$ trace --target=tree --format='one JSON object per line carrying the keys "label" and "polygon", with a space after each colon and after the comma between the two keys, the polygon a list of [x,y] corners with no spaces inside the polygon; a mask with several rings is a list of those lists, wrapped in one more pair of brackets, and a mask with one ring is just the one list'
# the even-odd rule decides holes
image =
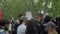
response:
{"label": "tree", "polygon": [[[60,15],[60,0],[5,0],[5,2],[4,2],[2,7],[3,9],[4,18],[8,17],[6,18],[8,19],[12,18],[10,16],[10,11],[12,11],[12,15],[16,18],[15,19],[19,18],[17,17],[19,13],[21,13],[25,14],[26,11],[31,11],[34,17],[37,12],[38,14],[38,11],[44,10],[46,13],[46,11],[52,16],[54,17],[52,18],[58,17],[56,16]],[[51,2],[53,2],[52,7],[51,9],[48,9],[47,5]],[[43,7],[44,2],[45,4]],[[10,8],[11,8],[11,9],[10,10]]]}

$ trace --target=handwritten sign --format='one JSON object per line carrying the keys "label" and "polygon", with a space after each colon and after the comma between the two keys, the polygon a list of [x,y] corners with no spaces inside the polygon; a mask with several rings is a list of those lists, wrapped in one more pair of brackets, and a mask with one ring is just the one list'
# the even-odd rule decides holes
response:
{"label": "handwritten sign", "polygon": [[31,11],[27,12],[26,11],[26,16],[27,20],[28,20],[32,19],[32,15]]}

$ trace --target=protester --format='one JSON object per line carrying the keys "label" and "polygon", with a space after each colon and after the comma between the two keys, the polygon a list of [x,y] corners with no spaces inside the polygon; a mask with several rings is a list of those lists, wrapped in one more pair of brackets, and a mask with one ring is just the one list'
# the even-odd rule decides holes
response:
{"label": "protester", "polygon": [[7,31],[11,34],[12,32],[12,26],[10,21],[8,20],[6,20],[5,29]]}
{"label": "protester", "polygon": [[25,17],[22,17],[22,21],[20,25],[17,29],[17,34],[25,34],[26,32],[26,21]]}
{"label": "protester", "polygon": [[36,20],[35,18],[30,20],[28,20],[24,17],[26,16],[24,16],[21,14],[20,13],[18,20],[16,22],[13,16],[12,15],[12,19],[10,21],[8,20],[3,20],[5,19],[0,20],[0,34],[60,34],[60,17],[57,17],[55,22],[54,19],[48,15],[46,17],[45,15],[45,19],[43,14],[37,14],[36,16]]}
{"label": "protester", "polygon": [[31,20],[33,21],[30,21],[27,23],[26,34],[38,34],[38,29],[37,29],[35,21]]}
{"label": "protester", "polygon": [[21,22],[20,23],[20,19],[23,15],[24,14],[19,14],[18,16],[18,20],[15,21],[15,20],[13,16],[11,17],[12,19],[11,18],[12,28],[12,34],[17,34],[17,29]]}
{"label": "protester", "polygon": [[56,25],[52,22],[50,20],[47,24],[48,34],[58,34],[55,28]]}
{"label": "protester", "polygon": [[44,19],[43,21],[43,15],[41,14],[37,14],[37,21],[36,19],[37,22],[35,23],[38,23],[38,33],[41,34],[47,34],[45,31],[45,26],[44,28],[43,23]]}
{"label": "protester", "polygon": [[18,17],[18,19],[15,24],[15,31],[16,33],[14,34],[17,34],[17,30],[18,26],[22,23],[23,20],[21,19],[25,17],[21,17],[23,16],[23,14],[19,14]]}
{"label": "protester", "polygon": [[48,14],[44,19],[44,24],[43,25],[45,26],[45,30],[47,34],[48,32],[48,25],[50,25],[51,27],[52,24],[55,25],[52,20],[52,16],[51,18]]}
{"label": "protester", "polygon": [[5,30],[5,26],[6,20],[2,19],[1,21],[0,19],[0,34],[9,34],[8,31]]}
{"label": "protester", "polygon": [[51,21],[50,16],[47,15],[44,19],[44,23],[49,23],[47,22]]}
{"label": "protester", "polygon": [[18,17],[19,18],[15,21],[19,24],[20,24],[21,16],[22,18],[23,14],[19,14]]}
{"label": "protester", "polygon": [[60,34],[60,16],[56,18],[57,28],[56,27],[58,34]]}
{"label": "protester", "polygon": [[[44,18],[43,19],[43,14],[37,14],[36,19],[28,20],[26,20],[25,16],[20,16],[18,20],[20,22],[17,24],[17,22],[13,20],[14,28],[13,26],[14,29],[12,30],[17,30],[17,33],[16,32],[16,31],[13,33],[12,34],[55,34],[53,33],[58,34],[55,28],[56,28],[56,24],[54,23],[54,19],[51,19],[53,18],[48,15]],[[16,23],[18,26],[19,23],[18,29],[16,25]],[[58,28],[57,27],[57,29],[58,29]],[[50,30],[51,30],[51,31],[50,32]]]}

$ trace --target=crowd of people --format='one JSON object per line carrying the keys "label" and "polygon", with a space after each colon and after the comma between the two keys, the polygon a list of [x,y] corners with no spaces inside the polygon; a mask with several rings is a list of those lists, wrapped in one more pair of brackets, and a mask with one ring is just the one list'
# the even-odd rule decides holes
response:
{"label": "crowd of people", "polygon": [[18,19],[19,20],[14,20],[13,16],[11,20],[8,20],[4,19],[0,20],[0,34],[60,34],[60,16],[59,16],[54,19],[50,16],[48,15],[45,16],[45,18],[43,14],[38,14],[37,13],[36,18],[28,20],[27,19],[23,14],[19,14]]}

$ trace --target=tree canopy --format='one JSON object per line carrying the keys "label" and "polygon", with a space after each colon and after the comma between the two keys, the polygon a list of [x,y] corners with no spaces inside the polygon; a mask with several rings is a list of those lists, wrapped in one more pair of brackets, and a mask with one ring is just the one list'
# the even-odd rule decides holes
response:
{"label": "tree canopy", "polygon": [[[58,17],[56,16],[60,15],[60,0],[3,0],[2,5],[3,3],[2,7],[3,13],[4,18],[10,19],[11,17],[10,16],[11,12],[12,14],[15,18],[15,19],[19,18],[17,17],[19,13],[21,13],[25,14],[26,11],[31,11],[33,15],[34,16],[36,16],[34,15],[40,11],[40,13],[42,9],[44,12],[44,13],[48,12],[50,16],[53,16],[53,18]],[[50,3],[52,3],[52,8],[48,8],[51,7],[50,5],[49,7]]]}

